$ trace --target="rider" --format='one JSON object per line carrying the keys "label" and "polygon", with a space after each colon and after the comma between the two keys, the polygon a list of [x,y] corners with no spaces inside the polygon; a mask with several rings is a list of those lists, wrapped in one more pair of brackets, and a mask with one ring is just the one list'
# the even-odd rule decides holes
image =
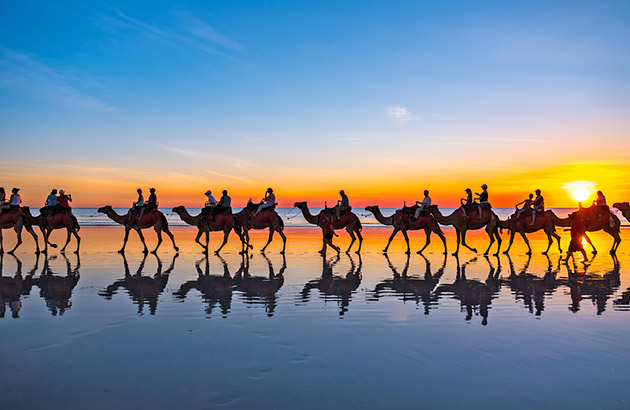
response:
{"label": "rider", "polygon": [[340,215],[342,211],[346,211],[350,208],[349,201],[349,200],[344,190],[340,190],[339,193],[342,199],[337,201],[336,212],[336,218],[337,222],[340,218]]}
{"label": "rider", "polygon": [[141,211],[141,210],[144,205],[144,199],[141,188],[137,189],[138,196],[137,200],[133,202],[131,209],[130,207],[130,212],[132,215],[136,214]]}
{"label": "rider", "polygon": [[478,218],[476,219],[481,219],[482,215],[482,209],[490,207],[490,204],[488,200],[488,195],[487,186],[488,185],[484,184],[480,187],[482,188],[482,192],[481,194],[477,193],[474,194],[479,198],[475,198],[479,201],[478,206]]}
{"label": "rider", "polygon": [[70,194],[66,194],[64,190],[59,190],[59,195],[56,199],[56,203],[50,212],[53,217],[56,213],[64,211],[69,211],[71,208],[69,202],[72,202],[72,198]]}
{"label": "rider", "polygon": [[533,226],[535,223],[536,217],[538,213],[544,213],[545,209],[544,200],[543,196],[541,195],[541,191],[542,190],[538,189],[534,192],[536,193],[536,197],[533,204],[533,211],[532,220],[529,226]]}
{"label": "rider", "polygon": [[209,189],[204,194],[207,198],[203,209],[202,212],[203,215],[206,215],[212,211],[212,210],[216,205],[216,200]]}
{"label": "rider", "polygon": [[466,211],[471,209],[474,204],[472,190],[468,187],[465,191],[467,195],[466,198],[460,198],[460,204],[461,204],[460,208],[462,209],[464,217],[467,218]]}
{"label": "rider", "polygon": [[9,205],[6,199],[6,193],[4,187],[0,187],[0,218],[4,209],[9,209],[10,206]]}
{"label": "rider", "polygon": [[222,196],[217,204],[212,210],[212,221],[214,222],[217,214],[227,211],[231,206],[231,199],[228,195],[228,191],[227,190],[223,190],[222,192]]}
{"label": "rider", "polygon": [[15,209],[19,209],[19,207],[22,202],[21,197],[18,192],[21,189],[17,188],[13,188],[12,190],[12,194],[9,201],[10,209],[14,210]]}
{"label": "rider", "polygon": [[[517,210],[515,217],[516,219],[520,218],[521,215],[532,208],[533,202],[534,204],[533,198],[533,194],[530,193],[527,199],[524,200],[516,204],[515,206]],[[519,209],[518,206],[521,205],[522,203],[523,207]]]}
{"label": "rider", "polygon": [[597,190],[597,199],[593,201],[593,205],[595,205],[595,209],[597,209],[597,222],[601,221],[601,218],[602,214],[610,212],[606,202],[606,199],[601,190]]}
{"label": "rider", "polygon": [[266,192],[265,196],[262,201],[264,203],[260,205],[256,211],[253,215],[254,216],[255,216],[263,210],[263,209],[271,207],[275,205],[276,201],[274,193],[272,188],[268,188]]}
{"label": "rider", "polygon": [[157,208],[157,197],[155,193],[155,188],[150,188],[150,193],[149,197],[147,201],[141,209],[140,214],[138,220],[142,219],[142,218],[146,212],[149,212]]}
{"label": "rider", "polygon": [[428,190],[424,190],[424,198],[422,202],[418,201],[416,201],[416,205],[419,205],[414,214],[413,220],[416,220],[422,212],[426,211],[431,204],[431,199],[429,196],[429,192]]}

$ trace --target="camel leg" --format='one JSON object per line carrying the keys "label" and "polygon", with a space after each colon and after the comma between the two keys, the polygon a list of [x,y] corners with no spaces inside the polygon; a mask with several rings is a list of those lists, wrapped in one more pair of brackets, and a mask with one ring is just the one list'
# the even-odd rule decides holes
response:
{"label": "camel leg", "polygon": [[247,248],[253,250],[253,245],[250,244],[250,241],[249,230],[250,229],[246,230],[246,238]]}
{"label": "camel leg", "polygon": [[346,229],[351,238],[351,242],[347,250],[346,249],[346,253],[347,255],[350,251],[352,247],[352,246],[356,240],[356,238],[352,230],[350,227],[347,227]]}
{"label": "camel leg", "polygon": [[410,250],[409,238],[407,233],[405,229],[401,230],[401,231],[405,240],[407,246],[407,250],[405,253],[409,255],[411,253]]}
{"label": "camel leg", "polygon": [[423,254],[421,253],[427,248],[430,243],[431,230],[427,228],[425,228],[425,233],[426,237],[425,244],[420,251],[416,252],[419,254]]}
{"label": "camel leg", "polygon": [[457,242],[456,251],[451,255],[456,256],[457,256],[459,251],[460,245],[460,235],[461,237],[460,230],[458,229],[456,229],[456,244]]}
{"label": "camel leg", "polygon": [[17,238],[17,242],[13,249],[12,250],[8,252],[8,254],[13,255],[15,250],[20,246],[22,242],[21,233],[22,229],[22,225],[16,225],[14,228]]}
{"label": "camel leg", "polygon": [[229,230],[228,231],[224,231],[224,235],[223,242],[219,248],[215,251],[215,254],[219,254],[219,253],[223,247],[224,247],[228,240]]}
{"label": "camel leg", "polygon": [[[466,244],[465,238],[466,232],[466,230],[461,230],[461,244],[465,247],[472,251],[472,252],[477,253],[477,249],[476,248],[472,248]],[[491,239],[493,239],[492,237]],[[491,243],[492,245],[492,242]]]}
{"label": "camel leg", "polygon": [[271,242],[273,238],[274,230],[271,226],[269,229],[269,235],[268,240],[265,246],[261,249],[261,253],[264,253],[265,250]]}
{"label": "camel leg", "polygon": [[241,251],[238,253],[241,254],[245,254],[245,250],[247,246],[246,240],[245,237],[245,230],[243,229],[244,230],[240,233],[237,232],[237,236],[238,235],[241,242]]}
{"label": "camel leg", "polygon": [[2,255],[4,253],[3,242],[2,228],[0,228],[0,255]]}
{"label": "camel leg", "polygon": [[557,240],[558,248],[559,253],[562,253],[562,251],[560,243],[560,237],[557,233],[553,232],[551,234],[552,238],[553,237]]}
{"label": "camel leg", "polygon": [[[593,249],[592,253],[595,254],[599,253],[598,252],[595,247],[586,233],[585,231],[584,233],[584,237],[589,245],[590,245]],[[611,234],[613,237],[615,236]]]}
{"label": "camel leg", "polygon": [[443,242],[444,250],[443,254],[446,255],[447,255],[447,248],[446,239],[444,235],[440,230],[435,231],[435,232]]}
{"label": "camel leg", "polygon": [[148,248],[146,244],[144,236],[141,229],[139,228],[134,228],[138,234],[139,237],[144,247],[143,252],[143,253],[147,254],[148,252]]}
{"label": "camel leg", "polygon": [[282,230],[278,230],[278,232],[281,237],[283,241],[283,248],[281,252],[279,253],[284,254],[285,252],[286,244],[286,240],[287,240],[286,236]]}
{"label": "camel leg", "polygon": [[69,228],[67,228],[67,236],[66,241],[64,245],[61,249],[60,251],[61,253],[65,253],[65,250],[67,246],[71,239],[71,232]]}
{"label": "camel leg", "polygon": [[[177,252],[179,252],[179,248],[177,247],[174,239],[174,235],[170,232],[170,230],[167,226],[163,226],[160,230],[164,231],[171,240],[173,245],[174,250]],[[157,251],[157,248],[156,249]]]}
{"label": "camel leg", "polygon": [[359,247],[357,251],[354,253],[359,254],[360,254],[363,240],[363,238],[360,232],[361,231],[357,229],[356,232],[356,234],[359,240]]}
{"label": "camel leg", "polygon": [[158,250],[163,240],[162,237],[162,229],[156,225],[154,228],[156,232],[158,240],[157,244],[154,250],[150,252],[153,254],[157,254],[157,250]]}
{"label": "camel leg", "polygon": [[196,237],[195,240],[196,244],[197,243],[203,248],[207,251],[207,247],[203,247],[205,246],[201,243],[200,238],[202,236],[203,232],[200,230],[199,229]]}
{"label": "camel leg", "polygon": [[79,253],[81,239],[77,232],[75,228],[73,228],[72,231],[72,233],[75,237],[77,241],[77,247],[74,253],[78,255]]}
{"label": "camel leg", "polygon": [[131,228],[125,226],[125,233],[123,241],[123,245],[121,249],[117,252],[123,254],[124,254],[125,248],[128,240],[129,234]]}
{"label": "camel leg", "polygon": [[507,255],[509,252],[513,243],[516,232],[513,230],[511,231],[510,232],[510,239],[508,247],[503,253]]}
{"label": "camel leg", "polygon": [[[531,255],[532,253],[529,241],[524,232],[520,231],[522,232],[519,232],[528,248],[528,252],[526,252],[527,255]],[[551,239],[549,239],[549,245],[551,245]]]}
{"label": "camel leg", "polygon": [[620,236],[618,232],[607,232],[614,238],[614,242],[612,247],[610,251],[610,254],[613,255],[615,254],[619,245],[621,241],[621,240]]}
{"label": "camel leg", "polygon": [[486,229],[485,229],[489,237],[490,241],[489,245],[485,252],[484,251],[484,256],[488,255],[489,252],[495,240],[493,232],[489,230],[489,226],[486,226]]}
{"label": "camel leg", "polygon": [[496,238],[497,244],[497,249],[496,253],[493,254],[493,256],[498,256],[499,255],[502,242],[502,239],[500,233],[499,235],[499,230],[495,227],[494,231],[493,232]]}
{"label": "camel leg", "polygon": [[40,251],[38,237],[34,230],[32,226],[29,227],[25,229],[32,235],[36,244],[36,254],[39,255]]}
{"label": "camel leg", "polygon": [[394,228],[393,232],[392,233],[389,238],[388,242],[384,250],[383,249],[383,253],[387,253],[388,251],[388,249],[392,241],[398,232],[399,230],[399,228]]}
{"label": "camel leg", "polygon": [[209,230],[205,232],[206,246],[205,245],[206,251],[205,253],[208,253],[209,248],[210,236],[210,232]]}

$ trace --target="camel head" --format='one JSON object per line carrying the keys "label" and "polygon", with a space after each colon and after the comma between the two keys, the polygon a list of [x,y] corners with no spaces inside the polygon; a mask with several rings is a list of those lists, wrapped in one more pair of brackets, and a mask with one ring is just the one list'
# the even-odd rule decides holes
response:
{"label": "camel head", "polygon": [[178,206],[173,208],[172,207],[172,212],[174,212],[178,214],[179,214],[186,209],[185,208],[184,206]]}
{"label": "camel head", "polygon": [[613,208],[615,208],[623,212],[623,211],[627,211],[630,210],[630,203],[628,202],[622,202],[620,203],[615,203],[613,204]]}
{"label": "camel head", "polygon": [[302,201],[304,202],[298,202],[294,203],[294,207],[296,207],[302,209],[307,208],[308,206],[306,201]]}
{"label": "camel head", "polygon": [[98,209],[97,212],[102,213],[107,213],[111,211],[113,211],[113,207],[109,205],[107,205]]}
{"label": "camel head", "polygon": [[373,213],[375,211],[379,209],[379,206],[377,205],[373,205],[375,206],[367,206],[366,205],[365,210]]}
{"label": "camel head", "polygon": [[439,212],[439,209],[437,205],[430,205],[427,207],[428,211],[432,214],[435,214]]}

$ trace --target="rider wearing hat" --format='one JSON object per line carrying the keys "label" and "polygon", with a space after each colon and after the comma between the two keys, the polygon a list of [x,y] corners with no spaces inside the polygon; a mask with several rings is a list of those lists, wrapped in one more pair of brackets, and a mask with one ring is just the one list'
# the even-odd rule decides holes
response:
{"label": "rider wearing hat", "polygon": [[483,184],[481,187],[482,189],[482,193],[475,193],[477,196],[476,200],[478,200],[478,219],[481,219],[482,213],[482,209],[485,208],[489,208],[490,206],[488,199],[487,185]]}

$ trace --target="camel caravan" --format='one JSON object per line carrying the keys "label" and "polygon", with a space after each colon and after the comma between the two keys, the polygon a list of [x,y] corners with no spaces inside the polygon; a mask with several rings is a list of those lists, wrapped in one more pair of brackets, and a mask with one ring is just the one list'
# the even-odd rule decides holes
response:
{"label": "camel caravan", "polygon": [[[433,232],[440,238],[445,256],[447,252],[446,238],[440,226],[453,226],[456,236],[456,248],[452,255],[458,255],[461,245],[476,254],[477,249],[466,244],[467,231],[484,229],[490,241],[483,255],[488,255],[496,241],[496,256],[500,253],[502,241],[501,234],[504,228],[509,232],[509,243],[504,255],[509,253],[517,233],[523,238],[530,256],[532,252],[527,234],[542,230],[547,235],[548,245],[543,254],[547,254],[555,240],[560,254],[562,250],[557,228],[566,228],[573,236],[568,248],[569,253],[580,251],[587,260],[582,244],[582,238],[592,245],[587,233],[602,230],[612,236],[614,241],[610,253],[614,255],[620,243],[620,220],[607,205],[603,193],[599,190],[592,206],[583,209],[581,202],[578,210],[565,218],[558,217],[552,210],[545,209],[544,200],[539,189],[517,204],[515,212],[506,220],[501,220],[493,210],[489,200],[488,186],[484,184],[473,199],[472,189],[465,189],[466,195],[460,199],[460,206],[448,215],[443,215],[438,206],[432,203],[428,190],[424,190],[424,198],[411,206],[404,206],[389,216],[384,216],[378,205],[368,206],[364,209],[372,213],[378,222],[394,228],[382,252],[386,253],[396,235],[401,232],[406,243],[406,253],[411,254],[408,231],[424,230],[426,237],[424,245],[417,253],[421,254],[429,246]],[[233,230],[241,241],[241,254],[253,249],[248,231],[268,229],[269,237],[260,252],[265,252],[277,232],[282,239],[282,255],[286,249],[285,224],[276,210],[277,203],[273,188],[268,188],[260,202],[254,203],[251,199],[243,209],[234,213],[231,206],[231,199],[226,189],[217,202],[210,190],[205,192],[206,202],[198,215],[191,215],[183,205],[171,208],[185,223],[198,228],[195,240],[206,254],[210,251],[210,232],[223,232],[223,241],[213,253],[218,254],[228,242],[229,235]],[[71,208],[72,196],[61,190],[52,189],[37,217],[33,215],[29,207],[23,206],[18,188],[13,188],[11,197],[7,200],[4,188],[0,188],[0,253],[4,252],[2,241],[2,229],[14,229],[18,240],[9,253],[13,253],[22,243],[21,233],[23,228],[35,239],[36,253],[40,252],[38,237],[34,230],[35,225],[39,227],[44,239],[44,254],[50,247],[57,248],[49,239],[53,230],[65,228],[67,233],[66,241],[61,250],[63,254],[74,235],[77,244],[75,254],[80,248],[79,223]],[[165,215],[160,211],[155,188],[151,188],[147,201],[139,187],[137,199],[125,214],[120,214],[109,204],[97,210],[125,228],[123,243],[119,252],[124,254],[130,231],[134,230],[142,242],[144,254],[149,252],[142,230],[151,228],[155,230],[158,241],[151,253],[157,253],[163,241],[163,232],[170,238],[174,251],[179,251]],[[312,214],[306,201],[294,204],[307,222],[321,228],[323,237],[322,254],[330,247],[339,253],[340,249],[333,244],[333,236],[338,236],[335,231],[345,229],[351,240],[346,252],[350,252],[358,238],[358,247],[355,253],[360,253],[363,241],[361,220],[353,211],[347,195],[341,190],[341,198],[333,208],[326,205],[318,214]],[[630,221],[630,206],[627,201],[612,205]],[[598,252],[593,245],[593,254]]]}

